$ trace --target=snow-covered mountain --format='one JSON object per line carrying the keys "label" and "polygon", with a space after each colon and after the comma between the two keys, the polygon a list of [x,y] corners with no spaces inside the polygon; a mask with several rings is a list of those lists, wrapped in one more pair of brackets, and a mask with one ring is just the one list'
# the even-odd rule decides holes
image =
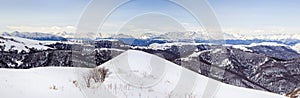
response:
{"label": "snow-covered mountain", "polygon": [[[263,42],[261,43],[252,43],[249,45],[237,45],[227,44],[223,44],[222,47],[231,47],[237,49],[243,50],[245,52],[251,52],[259,54],[263,54],[267,56],[272,57],[279,59],[285,60],[289,60],[297,58],[300,58],[300,54],[299,51],[300,47],[299,44],[293,46],[282,44],[277,43],[273,42]],[[200,45],[209,46],[213,46],[218,44],[210,43],[194,43],[178,42],[174,42],[172,43],[166,43],[162,44],[154,43],[149,45],[148,48],[155,50],[167,50],[175,46],[180,48],[185,46],[188,47],[192,47],[182,50],[183,51],[191,51],[186,49],[192,49],[198,47],[202,46]]]}
{"label": "snow-covered mountain", "polygon": [[77,38],[75,33],[67,32],[57,32],[59,33],[55,33],[54,35],[59,36],[66,38]]}
{"label": "snow-covered mountain", "polygon": [[300,57],[299,52],[299,48],[298,44],[293,46],[283,44],[279,44],[274,42],[264,42],[260,43],[253,43],[249,45],[229,45],[227,46],[232,46],[234,48],[240,49],[244,51],[259,53],[260,54],[264,54],[268,56],[278,58],[278,59],[289,60],[294,58],[298,58]]}
{"label": "snow-covered mountain", "polygon": [[142,39],[150,39],[159,38],[159,35],[151,33],[145,33],[141,34],[139,38]]}
{"label": "snow-covered mountain", "polygon": [[58,41],[66,41],[67,39],[63,37],[53,34],[44,33],[38,32],[22,32],[14,31],[16,32],[6,33],[8,32],[4,32],[0,35],[4,36],[8,36],[17,37],[30,39],[39,40]]}
{"label": "snow-covered mountain", "polygon": [[116,38],[114,39],[121,38],[135,38],[133,36],[124,34],[114,34],[109,37],[110,38]]}
{"label": "snow-covered mountain", "polygon": [[289,40],[291,39],[296,40],[300,40],[300,33],[254,33],[248,34],[232,33],[228,33],[230,34],[236,37],[234,38],[236,39],[240,39],[249,40],[258,39],[273,40]]}
{"label": "snow-covered mountain", "polygon": [[270,40],[287,41],[296,40],[300,40],[300,33],[264,33],[263,34],[257,33],[246,34],[225,32],[218,33],[218,37],[221,37],[219,38],[214,38],[214,36],[212,34],[204,32],[168,32],[163,34],[157,35],[161,37],[174,38],[178,38],[182,37],[183,39],[190,38],[188,39],[192,38],[201,39],[210,40],[210,38],[216,40],[257,40],[255,39],[264,40]]}
{"label": "snow-covered mountain", "polygon": [[161,34],[160,36],[161,38],[173,40],[182,40],[191,39],[191,40],[196,37],[197,37],[197,33],[195,32],[167,32],[169,33]]}
{"label": "snow-covered mountain", "polygon": [[[138,36],[123,34],[110,34],[102,37],[107,38],[127,38],[144,39],[157,39],[174,40],[191,40],[196,39],[209,40],[209,38],[213,37],[208,34],[201,32],[190,32],[186,31],[188,32],[170,32],[155,34],[157,33],[143,33]],[[234,35],[227,33],[219,33],[221,34],[220,38],[216,38],[217,40],[232,39],[236,39]]]}
{"label": "snow-covered mountain", "polygon": [[275,44],[273,43],[279,44],[283,44],[293,46],[298,43],[300,43],[300,39],[298,37],[297,39],[297,34],[287,36],[287,34],[283,37],[279,35],[263,35],[259,36],[259,35],[248,36],[237,34],[225,33],[220,33],[220,35],[213,36],[205,33],[199,32],[169,32],[161,34],[148,33],[140,34],[142,35],[137,37],[125,34],[117,34],[109,35],[105,36],[105,38],[118,39],[128,39],[132,41],[133,40],[163,40],[171,42],[187,42],[206,43],[215,43],[217,42],[223,44],[242,45],[249,45],[255,43],[263,43],[270,44],[268,43]]}
{"label": "snow-covered mountain", "polygon": [[270,34],[260,35],[254,36],[251,38],[261,39],[265,39],[276,40],[280,40],[295,39],[300,40],[300,34],[287,34],[283,33],[281,34]]}
{"label": "snow-covered mountain", "polygon": [[15,37],[9,36],[0,36],[0,45],[1,51],[10,52],[17,51],[18,53],[22,52],[24,52],[22,53],[27,52],[27,53],[31,51],[30,50],[34,49],[35,50],[42,50],[40,51],[50,49],[52,48],[42,45],[39,41],[33,40],[32,40],[24,38]]}
{"label": "snow-covered mountain", "polygon": [[1,84],[0,89],[1,91],[0,98],[35,98],[39,97],[48,98],[97,98],[101,97],[106,98],[151,98],[155,97],[160,98],[186,98],[190,97],[195,98],[211,98],[209,97],[219,98],[285,98],[284,96],[267,92],[237,87],[222,83],[193,72],[179,66],[175,64],[153,55],[139,51],[130,50],[101,65],[101,67],[108,68],[110,73],[103,83],[91,82],[91,86],[87,87],[84,76],[88,74],[92,69],[78,68],[65,68],[61,67],[57,68],[39,68],[26,70],[22,69],[21,70],[7,69],[0,69]]}
{"label": "snow-covered mountain", "polygon": [[[281,44],[294,45],[298,43],[300,43],[300,34],[278,34],[250,35],[244,35],[232,33],[228,33],[224,32],[216,36],[213,36],[208,33],[198,32],[169,32],[165,33],[161,33],[157,34],[151,33],[142,33],[142,34],[138,36],[123,34],[102,34],[90,33],[82,34],[85,35],[89,35],[94,37],[91,39],[97,38],[95,39],[101,38],[122,39],[128,39],[135,40],[133,39],[150,40],[164,40],[173,41],[192,42],[194,41],[199,42],[214,42],[215,40],[228,44],[242,44],[244,45],[253,43],[264,42],[276,42]],[[86,37],[84,36],[81,34],[66,32],[51,33],[51,34],[47,33],[33,32],[20,32],[17,31],[9,33],[5,32],[1,33],[2,36],[12,36],[31,39],[37,40],[58,41],[66,41],[71,38],[82,38]]]}

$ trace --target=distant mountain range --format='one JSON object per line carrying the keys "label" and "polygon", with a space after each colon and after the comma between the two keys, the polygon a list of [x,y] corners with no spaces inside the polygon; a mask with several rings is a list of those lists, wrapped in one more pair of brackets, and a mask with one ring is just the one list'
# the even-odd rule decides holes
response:
{"label": "distant mountain range", "polygon": [[5,36],[7,36],[18,37],[30,39],[39,40],[55,41],[66,41],[68,40],[64,37],[52,34],[43,33],[37,32],[22,32],[14,31],[16,32],[6,33],[8,32],[4,32],[0,35]]}
{"label": "distant mountain range", "polygon": [[[211,39],[211,38],[208,34],[195,32],[170,32],[162,34],[146,33],[142,34],[139,36],[133,36],[125,34],[114,34],[106,35],[105,37],[101,37],[101,36],[95,39],[116,39],[128,44],[138,46],[145,46],[149,45],[153,43],[158,43],[179,42],[184,42],[205,43],[218,43],[222,44],[243,45],[250,45],[251,43],[272,42],[278,43],[281,44],[292,45],[292,46],[298,43],[300,43],[300,35],[295,34],[293,35],[286,34],[284,35],[259,35],[255,37],[256,36],[242,37],[241,35],[237,34],[222,33],[221,38],[217,38]],[[37,40],[48,41],[66,41],[69,39],[75,39],[82,40],[87,39],[91,40],[91,38],[81,38],[77,36],[76,37],[76,33],[61,32],[53,34],[37,32],[20,32],[17,31],[9,33],[5,32],[1,34],[0,35],[5,36],[9,36],[18,37]]]}

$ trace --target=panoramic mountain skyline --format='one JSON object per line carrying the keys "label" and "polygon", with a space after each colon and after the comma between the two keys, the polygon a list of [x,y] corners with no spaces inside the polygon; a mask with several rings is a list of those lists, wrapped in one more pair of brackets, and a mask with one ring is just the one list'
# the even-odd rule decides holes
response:
{"label": "panoramic mountain skyline", "polygon": [[[300,32],[299,26],[300,20],[296,18],[300,17],[299,11],[298,1],[294,0],[274,0],[270,2],[270,0],[248,0],[244,1],[228,0],[225,1],[221,0],[207,0],[211,7],[213,9],[224,32],[236,34],[243,34],[247,35],[258,34],[296,34]],[[77,24],[80,19],[81,15],[85,10],[91,0],[53,0],[49,1],[29,0],[25,1],[19,0],[2,0],[0,3],[0,12],[2,12],[0,18],[1,23],[0,26],[0,32],[11,32],[15,31],[26,32],[37,32],[54,33],[66,31],[67,32],[75,32]],[[132,27],[131,30],[122,30],[125,32],[130,33],[129,31],[145,32],[149,31],[158,32],[165,32],[167,31],[160,28],[167,28],[176,25],[176,22],[189,31],[201,31],[199,25],[186,10],[169,2],[162,0],[149,1],[145,0],[138,0],[137,2],[129,3],[126,5],[122,6],[111,15],[103,26],[103,32],[108,33],[115,33],[120,29],[119,25],[126,25],[127,28]],[[150,26],[154,24],[149,24],[152,20],[165,20],[165,18],[160,16],[154,17],[147,19],[142,18],[135,23],[143,23],[144,27],[149,27],[149,30],[139,26],[138,27],[128,26],[128,18],[132,17],[141,10],[144,11],[159,11],[167,16],[174,16],[168,19],[172,19],[176,20],[172,22],[168,21],[158,21],[154,23],[155,27]],[[170,32],[179,30],[169,28]],[[20,3],[14,3],[16,2],[22,2]]]}
{"label": "panoramic mountain skyline", "polygon": [[300,1],[292,0],[126,0],[89,0],[0,0],[0,75],[1,79],[0,98],[49,98],[87,98],[146,98],[151,97],[162,98],[166,97],[171,98],[256,98],[300,98],[300,21],[297,17],[300,17]]}

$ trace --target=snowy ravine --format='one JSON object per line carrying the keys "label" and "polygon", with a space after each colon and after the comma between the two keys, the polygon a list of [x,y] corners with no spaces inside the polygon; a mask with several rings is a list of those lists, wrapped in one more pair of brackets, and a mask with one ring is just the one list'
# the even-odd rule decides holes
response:
{"label": "snowy ravine", "polygon": [[109,68],[110,74],[102,84],[93,83],[89,88],[85,86],[83,76],[92,69],[80,68],[48,67],[42,68],[26,69],[0,69],[1,86],[0,87],[0,98],[127,98],[170,98],[211,98],[209,97],[218,98],[285,98],[284,96],[267,92],[237,87],[218,82],[188,70],[154,55],[139,51],[129,50],[100,66],[101,67]]}

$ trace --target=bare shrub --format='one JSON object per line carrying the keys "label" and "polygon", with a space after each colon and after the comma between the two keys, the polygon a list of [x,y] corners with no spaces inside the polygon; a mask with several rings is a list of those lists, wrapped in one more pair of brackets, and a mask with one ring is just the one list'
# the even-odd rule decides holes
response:
{"label": "bare shrub", "polygon": [[103,68],[96,68],[90,71],[84,76],[83,77],[87,87],[89,87],[87,88],[91,87],[91,82],[93,81],[95,83],[101,83],[105,81],[105,78],[107,78],[109,74],[109,69]]}
{"label": "bare shrub", "polygon": [[58,89],[55,85],[51,85],[53,86],[49,87],[49,89],[55,90],[59,90]]}
{"label": "bare shrub", "polygon": [[78,87],[78,84],[77,80],[73,80],[72,83],[76,86],[74,87]]}
{"label": "bare shrub", "polygon": [[300,88],[298,88],[293,91],[285,95],[288,97],[293,98],[299,98],[300,90]]}
{"label": "bare shrub", "polygon": [[91,86],[91,81],[90,83],[92,76],[90,73],[87,73],[87,75],[84,75],[83,78],[85,83],[88,88]]}
{"label": "bare shrub", "polygon": [[101,76],[100,81],[100,82],[104,82],[106,78],[107,78],[109,73],[109,69],[104,68],[100,68],[99,70],[98,68],[98,73],[100,73],[100,78]]}

